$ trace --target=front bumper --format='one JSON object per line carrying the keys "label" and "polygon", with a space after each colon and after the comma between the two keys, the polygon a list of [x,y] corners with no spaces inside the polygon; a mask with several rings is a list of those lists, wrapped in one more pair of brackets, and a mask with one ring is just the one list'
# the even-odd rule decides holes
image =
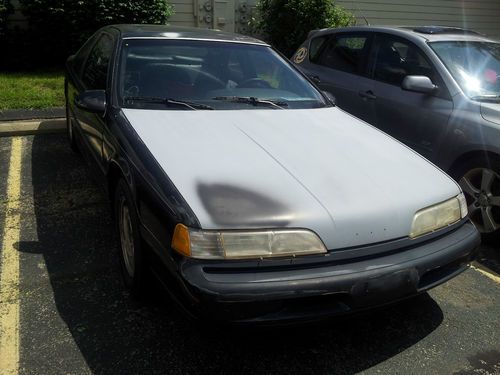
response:
{"label": "front bumper", "polygon": [[[472,259],[480,242],[479,234],[471,222],[466,222],[457,228],[442,235],[417,244],[405,240],[406,247],[394,249],[394,244],[381,245],[388,251],[346,259],[341,256],[342,251],[331,251],[326,255],[277,260],[247,261],[203,261],[183,258],[178,264],[178,277],[181,293],[180,299],[185,308],[195,315],[219,321],[239,323],[266,323],[316,320],[379,306],[415,295],[443,283],[465,270]],[[349,249],[349,254],[356,254],[356,249]]]}

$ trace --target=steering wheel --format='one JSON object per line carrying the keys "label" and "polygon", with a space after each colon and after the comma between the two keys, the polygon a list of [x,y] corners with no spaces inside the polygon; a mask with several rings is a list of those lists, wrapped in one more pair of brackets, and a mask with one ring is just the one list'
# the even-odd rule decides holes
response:
{"label": "steering wheel", "polygon": [[239,89],[240,88],[272,88],[272,86],[266,80],[259,78],[252,78],[244,81],[238,84]]}

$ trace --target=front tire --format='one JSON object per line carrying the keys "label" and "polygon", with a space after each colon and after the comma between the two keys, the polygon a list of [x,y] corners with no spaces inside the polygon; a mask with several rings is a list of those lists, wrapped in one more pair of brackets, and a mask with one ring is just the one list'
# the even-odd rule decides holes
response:
{"label": "front tire", "polygon": [[75,138],[73,123],[70,113],[69,104],[67,97],[66,100],[66,128],[68,141],[70,146],[73,151],[77,153],[79,152],[77,144]]}
{"label": "front tire", "polygon": [[116,229],[119,241],[119,253],[121,273],[125,285],[135,297],[139,297],[142,293],[144,285],[144,262],[140,236],[139,221],[133,198],[131,193],[125,180],[120,179],[117,184],[115,192],[114,205]]}
{"label": "front tire", "polygon": [[483,235],[484,239],[500,233],[500,158],[492,156],[488,159],[478,158],[474,158],[469,160],[461,165],[452,172],[452,176],[457,180],[463,191],[466,197],[468,205],[469,217]]}

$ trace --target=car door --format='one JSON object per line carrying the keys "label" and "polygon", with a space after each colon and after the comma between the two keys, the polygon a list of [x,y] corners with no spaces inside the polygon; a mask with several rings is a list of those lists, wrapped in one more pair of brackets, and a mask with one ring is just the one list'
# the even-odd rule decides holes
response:
{"label": "car door", "polygon": [[[114,48],[114,39],[110,34],[103,32],[97,39],[86,60],[81,76],[81,88],[78,93],[88,90],[108,90],[108,76],[109,66]],[[85,148],[85,153],[89,162],[97,165],[101,172],[105,171],[103,156],[103,132],[105,124],[105,119],[100,114],[96,114],[85,111],[74,106],[75,117],[78,123],[77,125],[80,130]],[[76,96],[71,99],[74,101]]]}
{"label": "car door", "polygon": [[[393,35],[380,33],[375,36],[369,69],[374,79],[373,89],[375,112],[374,125],[403,142],[427,158],[433,160],[436,155],[438,146],[441,142],[446,130],[448,120],[453,109],[453,103],[445,85],[435,68],[419,47],[410,41]],[[404,78],[410,75],[428,76],[438,88],[432,93],[422,93],[403,90],[401,86]]]}
{"label": "car door", "polygon": [[316,82],[321,89],[332,93],[336,97],[337,106],[368,122],[373,121],[374,111],[372,96],[372,81],[367,77],[366,64],[367,53],[370,49],[371,39],[370,33],[358,32],[354,33],[343,33],[324,35],[311,39],[309,62],[307,66],[307,72],[311,79]]}

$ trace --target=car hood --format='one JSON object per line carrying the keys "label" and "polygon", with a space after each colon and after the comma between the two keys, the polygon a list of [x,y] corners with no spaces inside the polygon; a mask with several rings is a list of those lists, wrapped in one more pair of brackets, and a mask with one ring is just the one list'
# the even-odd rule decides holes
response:
{"label": "car hood", "polygon": [[495,124],[500,125],[500,103],[488,103],[485,102],[481,103],[481,114],[484,119]]}
{"label": "car hood", "polygon": [[384,241],[408,236],[414,214],[417,210],[459,195],[459,188],[448,176],[417,154],[378,130],[337,108],[301,110],[244,110],[184,111],[123,109],[127,119],[190,206],[204,229],[271,228],[284,227],[307,228],[316,232],[330,250]]}

